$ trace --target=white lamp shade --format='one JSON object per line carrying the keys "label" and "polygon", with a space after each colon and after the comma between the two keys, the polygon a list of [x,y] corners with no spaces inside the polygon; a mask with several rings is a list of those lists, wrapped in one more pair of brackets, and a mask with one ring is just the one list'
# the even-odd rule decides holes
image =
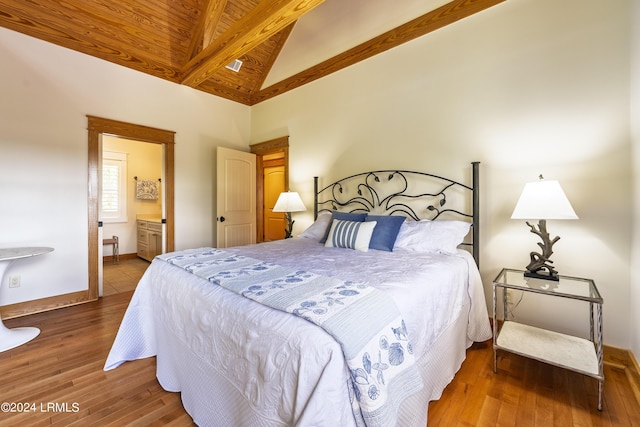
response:
{"label": "white lamp shade", "polygon": [[298,212],[305,211],[306,208],[297,192],[282,192],[279,196],[277,201],[273,209],[273,212]]}
{"label": "white lamp shade", "polygon": [[511,217],[513,219],[529,219],[533,220],[538,219],[579,219],[575,212],[560,185],[558,181],[550,181],[542,180],[537,182],[527,183],[524,188]]}

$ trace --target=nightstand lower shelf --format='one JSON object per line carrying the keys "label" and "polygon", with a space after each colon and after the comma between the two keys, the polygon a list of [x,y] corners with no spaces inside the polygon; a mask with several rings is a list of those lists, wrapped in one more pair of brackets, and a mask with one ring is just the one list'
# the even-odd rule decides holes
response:
{"label": "nightstand lower shelf", "polygon": [[597,354],[593,342],[580,338],[538,328],[512,321],[505,321],[496,340],[497,348],[571,370],[600,379]]}

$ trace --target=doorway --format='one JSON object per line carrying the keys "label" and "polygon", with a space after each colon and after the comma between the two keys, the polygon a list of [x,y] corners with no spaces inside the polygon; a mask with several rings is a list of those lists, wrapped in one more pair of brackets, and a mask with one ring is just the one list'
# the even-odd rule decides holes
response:
{"label": "doorway", "polygon": [[[164,240],[162,233],[163,203],[162,176],[164,168],[162,156],[163,145],[133,140],[102,134],[101,139],[101,161],[100,166],[101,176],[100,205],[102,226],[99,230],[102,254],[101,258],[103,262],[99,264],[99,295],[104,296],[134,289],[135,285],[131,279],[139,278],[144,271],[143,266],[148,266],[150,259],[163,252]],[[104,245],[105,239],[115,240],[118,244]]]}
{"label": "doorway", "polygon": [[256,196],[257,218],[257,241],[262,242],[284,238],[284,231],[285,225],[284,214],[270,212],[280,192],[288,190],[289,184],[288,163],[289,137],[287,136],[251,145],[251,152],[256,154],[256,162],[257,172],[256,176],[257,186]]}
{"label": "doorway", "polygon": [[88,296],[89,300],[99,299],[99,267],[102,260],[100,256],[101,250],[99,214],[100,210],[99,201],[100,182],[101,136],[108,135],[138,141],[159,144],[163,147],[163,209],[162,221],[165,233],[166,251],[174,251],[174,142],[175,132],[153,128],[91,116],[87,116],[88,120],[88,266],[89,273]]}

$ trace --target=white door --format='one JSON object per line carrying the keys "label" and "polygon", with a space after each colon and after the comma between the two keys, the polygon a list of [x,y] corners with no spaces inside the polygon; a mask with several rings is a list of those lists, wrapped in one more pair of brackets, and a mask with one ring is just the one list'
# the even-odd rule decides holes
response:
{"label": "white door", "polygon": [[218,147],[217,152],[217,247],[221,248],[256,243],[256,154]]}

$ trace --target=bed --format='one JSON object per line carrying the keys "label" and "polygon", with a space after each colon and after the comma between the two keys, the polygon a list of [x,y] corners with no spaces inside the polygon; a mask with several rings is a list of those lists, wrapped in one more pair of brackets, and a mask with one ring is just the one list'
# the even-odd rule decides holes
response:
{"label": "bed", "polygon": [[478,266],[478,162],[473,162],[471,186],[428,173],[392,170],[368,172],[347,177],[320,188],[315,178],[314,223],[299,236],[285,240],[233,248],[193,248],[156,257],[138,284],[103,369],[113,369],[126,362],[156,356],[157,378],[164,389],[181,393],[183,405],[198,426],[426,426],[428,402],[437,399],[463,363],[467,348],[475,341],[485,341],[492,336]]}

